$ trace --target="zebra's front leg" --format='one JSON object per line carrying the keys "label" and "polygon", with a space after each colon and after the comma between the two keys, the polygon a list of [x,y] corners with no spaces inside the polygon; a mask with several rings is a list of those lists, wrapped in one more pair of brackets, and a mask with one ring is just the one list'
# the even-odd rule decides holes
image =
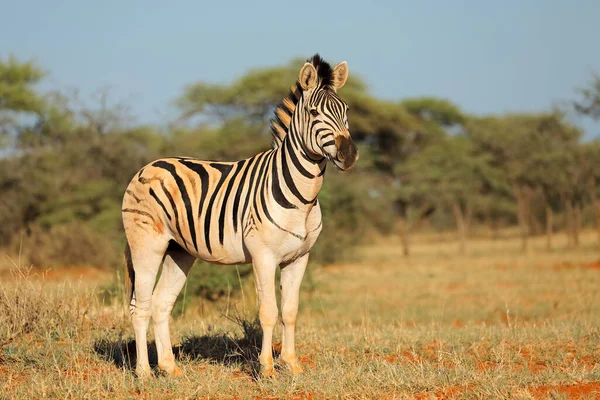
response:
{"label": "zebra's front leg", "polygon": [[302,257],[287,265],[281,269],[282,323],[283,327],[282,346],[282,350],[281,357],[290,370],[295,375],[303,372],[302,368],[297,360],[295,349],[295,327],[299,301],[299,291],[308,260],[308,253]]}
{"label": "zebra's front leg", "polygon": [[263,333],[261,352],[259,356],[259,360],[261,365],[261,374],[265,377],[275,375],[272,348],[272,342],[273,330],[278,318],[278,310],[276,301],[275,286],[275,273],[277,264],[273,256],[269,255],[262,255],[253,259],[253,264],[255,280],[259,301],[259,318]]}

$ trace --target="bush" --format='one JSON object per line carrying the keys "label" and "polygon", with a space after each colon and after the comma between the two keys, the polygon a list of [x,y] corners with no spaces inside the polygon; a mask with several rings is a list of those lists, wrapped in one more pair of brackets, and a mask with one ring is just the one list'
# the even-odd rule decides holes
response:
{"label": "bush", "polygon": [[88,312],[94,300],[93,296],[89,293],[81,293],[78,288],[68,287],[64,284],[50,288],[42,282],[32,280],[30,276],[30,269],[17,268],[13,271],[16,279],[8,285],[0,284],[0,347],[18,337],[29,335],[39,339],[48,338],[71,338],[79,336],[83,330],[84,325],[89,318]]}
{"label": "bush", "polygon": [[52,227],[48,229],[44,229],[37,225],[32,226],[28,231],[14,236],[11,245],[11,251],[20,254],[22,262],[35,267],[68,266],[91,266],[102,267],[118,265],[120,258],[114,244],[105,237],[96,233],[82,223],[70,223]]}
{"label": "bush", "polygon": [[379,189],[373,183],[357,173],[343,174],[332,171],[327,176],[319,197],[323,218],[323,229],[316,243],[311,252],[311,262],[319,264],[325,264],[343,261],[353,257],[355,248],[366,240],[369,232],[390,230],[392,226],[393,216],[384,202],[384,192]]}
{"label": "bush", "polygon": [[211,264],[198,260],[194,265],[190,272],[185,289],[185,300],[182,292],[178,301],[175,306],[175,312],[186,306],[190,298],[197,296],[210,301],[216,301],[225,296],[238,294],[241,288],[240,283],[244,284],[248,278],[252,276],[252,265],[219,265]]}

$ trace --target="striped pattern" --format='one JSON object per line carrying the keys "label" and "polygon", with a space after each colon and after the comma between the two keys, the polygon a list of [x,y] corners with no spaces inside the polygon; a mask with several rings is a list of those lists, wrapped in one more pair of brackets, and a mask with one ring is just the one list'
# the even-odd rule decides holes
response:
{"label": "striped pattern", "polygon": [[272,148],[280,147],[283,142],[283,140],[287,134],[290,126],[293,113],[299,100],[302,95],[302,89],[299,83],[297,81],[291,88],[289,93],[275,109],[275,117],[270,120],[272,137]]}
{"label": "striped pattern", "polygon": [[[306,213],[307,208],[315,206],[328,159],[335,162],[336,147],[335,132],[347,130],[346,105],[329,85],[331,68],[317,56],[311,60],[319,75],[317,89],[305,94],[299,82],[295,83],[288,94],[277,107],[271,125],[273,136],[273,148],[248,159],[235,162],[210,162],[187,157],[169,158],[158,160],[143,168],[129,186],[125,195],[123,213],[137,213],[139,223],[145,218],[160,232],[164,226],[178,244],[196,257],[226,263],[250,262],[244,248],[244,237],[255,228],[276,229],[303,241],[308,233],[306,229],[295,229],[286,220],[286,213]],[[303,110],[295,112],[299,103],[303,103]],[[302,128],[308,116],[309,129]],[[301,186],[297,184],[298,177],[304,182]]]}
{"label": "striped pattern", "polygon": [[[147,351],[146,339],[149,317],[153,318],[159,368],[170,374],[182,374],[174,362],[169,332],[169,315],[195,258],[218,264],[253,263],[260,305],[259,315],[263,332],[262,350],[259,359],[265,375],[273,374],[272,339],[273,329],[278,313],[275,292],[275,269],[281,267],[282,316],[284,341],[281,357],[293,373],[299,373],[302,369],[295,356],[294,331],[300,285],[308,260],[308,254],[322,228],[321,212],[317,197],[322,185],[328,160],[344,171],[351,168],[359,156],[349,134],[346,115],[347,107],[335,91],[345,83],[348,73],[346,63],[340,63],[333,69],[317,55],[301,68],[297,82],[276,109],[271,125],[273,135],[272,148],[253,157],[235,162],[215,162],[186,157],[163,158],[148,164],[135,175],[125,192],[122,209],[123,221],[128,245],[125,253],[127,262],[126,279],[129,288],[130,310],[136,338],[136,373],[141,376],[151,374]],[[160,279],[154,286],[161,262],[163,267]]]}

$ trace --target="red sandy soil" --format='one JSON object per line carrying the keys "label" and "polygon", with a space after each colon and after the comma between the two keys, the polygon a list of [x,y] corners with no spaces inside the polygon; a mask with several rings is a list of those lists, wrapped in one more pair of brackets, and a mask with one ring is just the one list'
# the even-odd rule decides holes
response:
{"label": "red sandy soil", "polygon": [[556,264],[552,267],[556,270],[570,269],[579,268],[584,268],[596,270],[600,270],[600,261],[584,264],[572,264],[567,262]]}
{"label": "red sandy soil", "polygon": [[448,399],[456,397],[460,393],[467,392],[469,388],[457,386],[450,386],[450,387],[442,389],[432,392],[419,393],[414,396],[414,399],[418,400],[433,399],[431,398],[440,399]]}
{"label": "red sandy soil", "polygon": [[567,395],[569,399],[576,399],[584,397],[589,397],[593,395],[597,398],[600,397],[600,382],[592,382],[588,383],[583,383],[572,385],[541,386],[539,386],[529,390],[535,399],[542,399],[547,398],[552,393]]}
{"label": "red sandy soil", "polygon": [[[287,399],[294,400],[311,400],[315,399],[315,394],[311,393],[301,392],[300,393],[293,395],[284,397]],[[265,397],[259,396],[254,398],[254,400],[273,400],[281,398],[279,397]],[[236,400],[242,398],[235,398]],[[317,397],[321,399],[321,396]]]}
{"label": "red sandy soil", "polygon": [[[579,399],[584,397],[589,398],[593,396],[596,398],[600,397],[600,382],[590,382],[571,385],[563,385],[541,386],[528,389],[528,393],[536,399],[556,398],[548,396],[555,395],[565,395],[570,399]],[[456,397],[461,393],[468,393],[469,387],[451,386],[450,387],[438,390],[434,392],[428,392],[416,394],[414,398],[419,400],[432,399],[448,399]]]}

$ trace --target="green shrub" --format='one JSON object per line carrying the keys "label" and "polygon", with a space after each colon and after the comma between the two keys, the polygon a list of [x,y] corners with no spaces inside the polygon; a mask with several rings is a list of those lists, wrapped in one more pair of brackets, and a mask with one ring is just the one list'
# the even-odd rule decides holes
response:
{"label": "green shrub", "polygon": [[242,286],[248,279],[252,277],[252,265],[216,265],[197,260],[190,272],[186,284],[175,305],[174,313],[181,313],[181,310],[186,307],[190,300],[195,297],[199,297],[211,301],[216,301],[224,297],[234,295],[240,292]]}
{"label": "green shrub", "polygon": [[391,229],[392,216],[388,206],[383,201],[383,192],[376,187],[373,183],[357,173],[343,174],[332,171],[327,176],[319,197],[323,218],[323,229],[316,243],[311,252],[311,262],[319,264],[326,264],[343,261],[352,257],[357,246],[365,241],[368,233],[376,230],[383,231]]}
{"label": "green shrub", "polygon": [[104,267],[118,264],[119,256],[114,244],[104,236],[95,232],[83,223],[77,222],[50,227],[50,229],[44,229],[37,225],[33,225],[29,230],[13,237],[11,248],[12,252],[21,255],[22,262],[35,267],[44,267],[59,266],[63,267],[76,266],[89,266]]}

